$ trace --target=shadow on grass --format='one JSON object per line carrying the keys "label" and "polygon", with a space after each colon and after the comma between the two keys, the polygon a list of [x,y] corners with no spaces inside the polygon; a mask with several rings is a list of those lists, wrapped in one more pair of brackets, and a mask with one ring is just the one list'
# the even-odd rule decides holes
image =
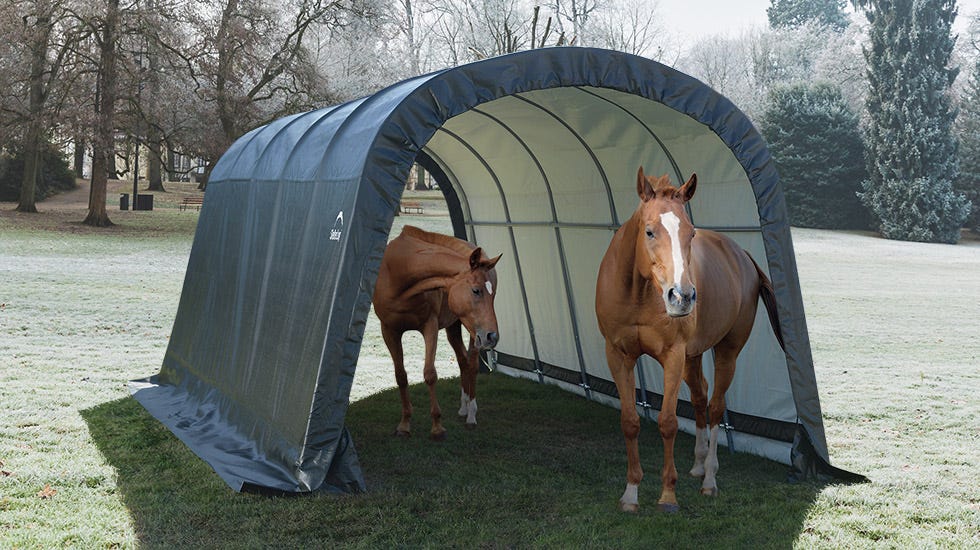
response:
{"label": "shadow on grass", "polygon": [[786,484],[787,467],[754,456],[721,454],[720,496],[712,500],[698,495],[699,480],[685,476],[693,455],[693,439],[681,433],[677,442],[680,513],[669,515],[656,512],[662,449],[655,423],[644,423],[639,442],[646,479],[640,490],[641,511],[636,516],[620,513],[615,506],[625,483],[626,460],[617,411],[550,387],[495,374],[479,376],[480,428],[469,432],[454,418],[459,389],[451,380],[440,383],[439,396],[447,418],[448,440],[437,444],[428,440],[427,391],[423,384],[410,388],[416,412],[413,438],[392,437],[400,409],[396,390],[389,390],[351,404],[347,419],[370,490],[363,495],[274,498],[231,492],[215,473],[129,397],[82,411],[97,447],[117,470],[119,492],[131,512],[142,546],[254,547],[275,546],[299,548],[339,542],[349,546],[634,547],[792,547],[821,486],[813,484]]}

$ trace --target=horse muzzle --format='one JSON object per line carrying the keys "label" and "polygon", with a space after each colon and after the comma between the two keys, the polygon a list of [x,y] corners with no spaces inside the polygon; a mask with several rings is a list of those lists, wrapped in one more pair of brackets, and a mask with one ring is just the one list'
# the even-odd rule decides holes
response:
{"label": "horse muzzle", "polygon": [[481,350],[486,350],[494,348],[497,344],[499,340],[499,334],[493,330],[493,332],[477,331],[475,341],[477,348]]}
{"label": "horse muzzle", "polygon": [[671,317],[683,317],[689,315],[693,310],[694,305],[696,301],[696,289],[692,286],[685,288],[678,286],[674,286],[667,289],[663,296],[666,312]]}

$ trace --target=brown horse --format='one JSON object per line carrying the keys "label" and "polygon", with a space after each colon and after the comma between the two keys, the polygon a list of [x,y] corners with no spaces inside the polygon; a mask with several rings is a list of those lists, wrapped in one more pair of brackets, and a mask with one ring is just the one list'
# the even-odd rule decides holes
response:
{"label": "brown horse", "polygon": [[[623,511],[638,511],[638,486],[643,477],[637,442],[640,425],[636,408],[634,367],[641,354],[649,354],[664,367],[664,399],[657,423],[665,446],[659,509],[670,512],[679,510],[675,493],[677,475],[672,451],[677,430],[676,406],[681,379],[690,387],[696,422],[695,462],[690,475],[703,478],[701,494],[717,496],[717,432],[725,410],[725,394],[733,378],[738,355],[748,339],[754,323],[758,299],[762,296],[777,337],[781,341],[772,285],[751,257],[729,238],[706,229],[696,232],[683,207],[694,196],[697,178],[694,174],[680,189],[671,186],[668,177],[647,178],[640,167],[637,178],[637,191],[641,201],[634,215],[616,232],[602,261],[597,281],[596,308],[600,330],[605,338],[607,360],[620,397],[622,430],[626,441],[628,464],[626,489],[619,503]],[[707,397],[707,382],[702,371],[702,354],[714,347],[714,390],[709,404]]]}
{"label": "brown horse", "polygon": [[[493,306],[497,280],[494,267],[500,258],[488,259],[481,249],[465,241],[445,235],[427,232],[413,226],[405,226],[401,234],[389,243],[382,261],[373,298],[374,309],[381,323],[382,335],[392,357],[402,402],[401,420],[396,429],[396,435],[407,436],[411,433],[412,406],[407,393],[407,377],[403,361],[402,336],[406,331],[415,330],[422,333],[425,344],[424,379],[429,388],[432,423],[430,438],[437,440],[445,439],[446,431],[441,422],[441,412],[434,389],[437,378],[434,362],[439,329],[445,329],[447,338],[457,357],[461,375],[461,405],[458,415],[466,417],[466,427],[476,427],[476,378],[479,350],[493,348],[498,341],[497,322]],[[461,326],[465,326],[470,334],[469,350],[463,347]]]}

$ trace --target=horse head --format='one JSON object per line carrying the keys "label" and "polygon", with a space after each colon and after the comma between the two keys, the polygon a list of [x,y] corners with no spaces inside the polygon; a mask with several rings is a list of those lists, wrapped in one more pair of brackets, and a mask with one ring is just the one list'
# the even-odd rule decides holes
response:
{"label": "horse head", "polygon": [[475,338],[476,346],[480,349],[491,349],[497,344],[499,337],[494,307],[497,279],[494,267],[502,255],[492,259],[485,259],[481,248],[476,248],[469,257],[469,269],[457,275],[446,288],[450,310],[457,316],[465,327]]}
{"label": "horse head", "polygon": [[643,276],[660,287],[667,314],[672,317],[683,317],[692,312],[696,298],[696,290],[692,282],[692,274],[689,268],[691,244],[695,234],[695,229],[683,207],[694,195],[697,182],[696,173],[680,188],[672,186],[667,175],[655,178],[645,176],[641,166],[637,178],[637,191],[641,200],[638,210],[636,267]]}

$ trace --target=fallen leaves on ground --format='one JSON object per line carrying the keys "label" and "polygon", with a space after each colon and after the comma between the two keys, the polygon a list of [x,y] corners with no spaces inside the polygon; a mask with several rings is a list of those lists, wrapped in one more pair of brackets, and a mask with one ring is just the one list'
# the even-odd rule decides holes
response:
{"label": "fallen leaves on ground", "polygon": [[48,499],[53,498],[58,491],[54,489],[47,483],[42,490],[37,493],[37,496],[42,499]]}

